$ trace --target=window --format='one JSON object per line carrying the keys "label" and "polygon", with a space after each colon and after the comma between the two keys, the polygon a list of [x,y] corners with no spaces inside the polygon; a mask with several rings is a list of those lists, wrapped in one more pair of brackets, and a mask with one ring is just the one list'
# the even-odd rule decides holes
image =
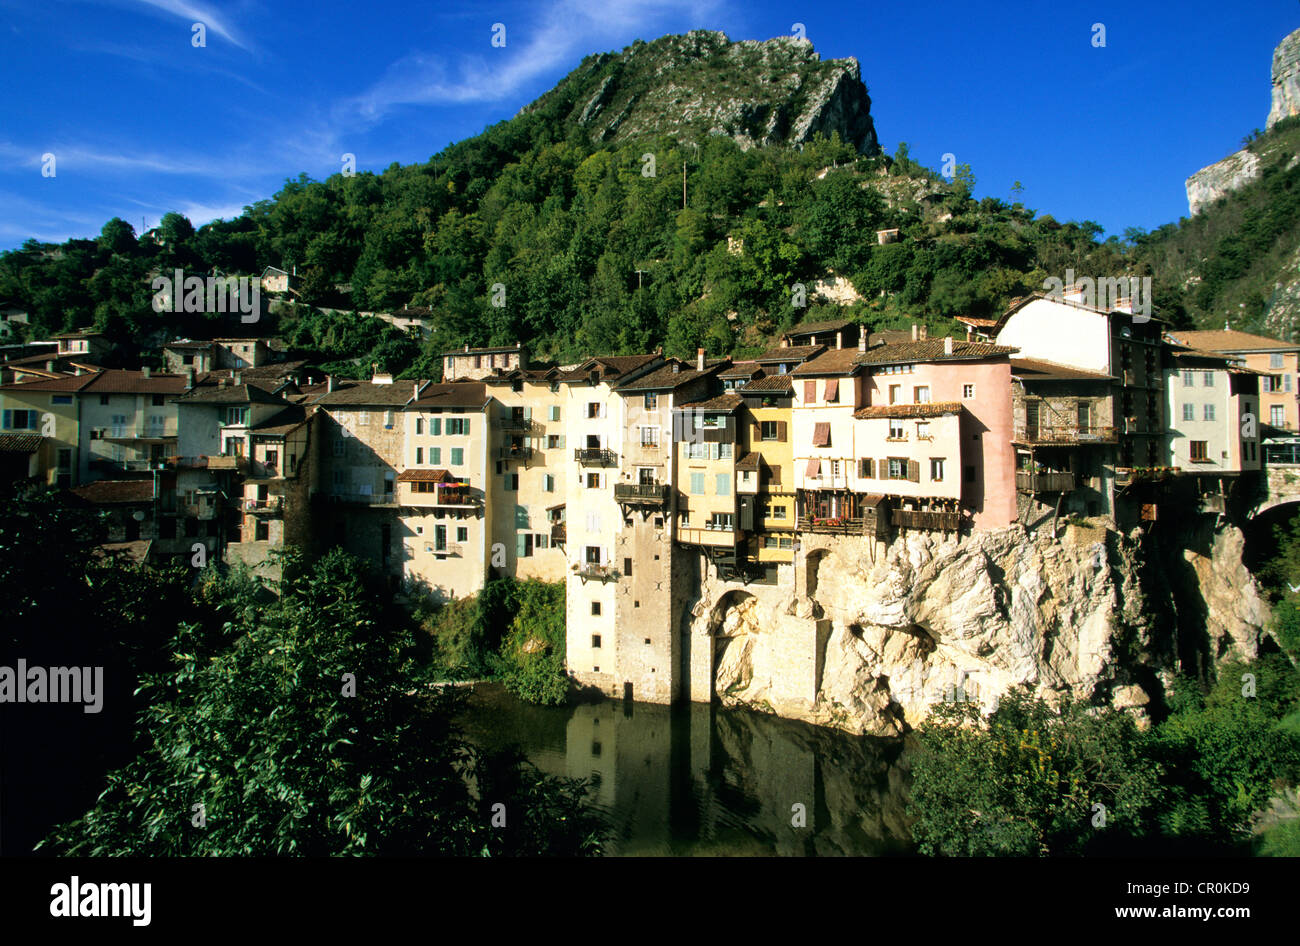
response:
{"label": "window", "polygon": [[929,441],[933,439],[933,438],[930,432],[930,422],[919,422],[916,424],[917,432],[917,440]]}
{"label": "window", "polygon": [[716,452],[711,451],[712,455],[711,459],[732,459],[734,455],[734,445],[729,443],[710,444],[710,448],[715,448]]}
{"label": "window", "polygon": [[1210,371],[1205,371],[1203,374],[1203,386],[1213,386],[1214,382],[1214,373]]}
{"label": "window", "polygon": [[905,440],[905,435],[904,424],[902,420],[896,419],[889,419],[889,426],[888,439],[893,440]]}
{"label": "window", "polygon": [[369,412],[364,410],[358,413],[358,425],[369,425]]}
{"label": "window", "polygon": [[519,488],[519,475],[516,473],[510,473],[503,476],[503,484],[505,491],[513,491],[517,492]]}
{"label": "window", "polygon": [[441,463],[441,447],[431,447],[429,450],[429,462],[436,465]]}
{"label": "window", "polygon": [[930,478],[932,482],[941,482],[944,478],[944,458],[930,458]]}
{"label": "window", "polygon": [[415,422],[415,427],[414,431],[415,435],[422,435],[423,431],[423,421],[421,417],[416,417]]}
{"label": "window", "polygon": [[704,473],[690,473],[690,493],[696,495],[704,495]]}
{"label": "window", "polygon": [[530,533],[520,533],[516,535],[517,544],[516,553],[518,558],[522,558],[531,557],[533,553],[533,535]]}
{"label": "window", "polygon": [[640,428],[640,442],[643,447],[654,447],[658,445],[658,428],[644,426]]}
{"label": "window", "polygon": [[599,489],[601,485],[600,473],[590,473],[585,474],[586,479],[585,484],[586,488],[593,489]]}
{"label": "window", "polygon": [[931,399],[930,394],[930,387],[928,386],[916,386],[914,389],[914,403],[922,404],[923,403],[930,403]]}
{"label": "window", "polygon": [[709,459],[709,444],[702,442],[687,442],[687,455],[688,459]]}
{"label": "window", "polygon": [[1183,421],[1194,421],[1195,417],[1194,404],[1182,404],[1182,417]]}
{"label": "window", "polygon": [[760,439],[764,441],[773,441],[777,440],[778,434],[777,422],[773,421],[762,421],[760,424]]}
{"label": "window", "polygon": [[101,406],[108,406],[110,402],[110,396],[106,394],[101,394],[99,402]]}
{"label": "window", "polygon": [[460,466],[464,464],[464,449],[462,448],[454,447],[450,449],[450,465],[456,466]]}
{"label": "window", "polygon": [[553,474],[544,474],[544,492],[554,492],[555,488],[555,478]]}
{"label": "window", "polygon": [[247,425],[248,407],[227,407],[225,410],[225,425]]}
{"label": "window", "polygon": [[1207,461],[1208,457],[1207,445],[1207,441],[1196,441],[1194,440],[1189,442],[1190,448],[1190,459],[1193,461]]}
{"label": "window", "polygon": [[255,524],[255,530],[254,541],[269,541],[269,523],[263,520],[258,520]]}
{"label": "window", "polygon": [[1292,376],[1289,374],[1282,375],[1284,393],[1285,392],[1291,392],[1292,388],[1292,381],[1291,383]]}
{"label": "window", "polygon": [[[601,648],[601,635],[597,634],[593,634],[591,638],[592,643],[591,644],[592,648]],[[599,604],[593,602],[594,608],[599,609]],[[593,614],[598,614],[599,610],[593,610]]]}
{"label": "window", "polygon": [[858,477],[864,479],[870,479],[875,478],[874,459],[870,458],[859,458],[858,465]]}
{"label": "window", "polygon": [[435,541],[434,546],[436,552],[445,552],[447,548],[446,526],[440,524],[435,526]]}
{"label": "window", "polygon": [[548,411],[548,419],[552,422],[558,422],[560,419],[560,405],[550,405]]}
{"label": "window", "polygon": [[72,405],[73,400],[71,395],[53,395],[51,399],[52,404],[57,405]]}
{"label": "window", "polygon": [[962,388],[962,399],[972,399],[975,395],[975,384],[964,384]]}
{"label": "window", "polygon": [[901,385],[889,385],[889,404],[898,404],[901,398]]}
{"label": "window", "polygon": [[1270,425],[1277,427],[1285,427],[1285,407],[1281,405],[1274,405],[1270,407]]}
{"label": "window", "polygon": [[787,515],[787,507],[783,505],[766,504],[764,508],[764,517],[772,519],[785,519]]}
{"label": "window", "polygon": [[587,406],[587,418],[592,419],[599,418],[601,404],[598,402],[589,402]]}
{"label": "window", "polygon": [[38,412],[33,410],[4,410],[3,415],[3,426],[7,429],[16,429],[21,430],[36,429],[39,423]]}
{"label": "window", "polygon": [[1269,367],[1272,369],[1283,368],[1283,355],[1280,353],[1272,353],[1270,356],[1270,360]]}
{"label": "window", "polygon": [[393,429],[394,425],[394,413],[392,410],[384,411],[384,425],[385,429]]}
{"label": "window", "polygon": [[468,541],[468,527],[457,527],[456,532],[456,542],[464,542]]}
{"label": "window", "polygon": [[806,404],[812,404],[816,402],[816,382],[811,380],[804,381],[804,389],[803,402]]}
{"label": "window", "polygon": [[415,452],[415,465],[422,465],[424,461],[423,460],[423,448],[419,447],[416,447]]}
{"label": "window", "polygon": [[643,400],[643,405],[646,410],[652,410],[657,408],[657,393],[651,392],[645,394]]}
{"label": "window", "polygon": [[1205,404],[1203,407],[1203,420],[1207,421],[1211,421],[1215,420],[1215,405],[1211,404]]}
{"label": "window", "polygon": [[626,578],[632,576],[633,563],[632,565],[633,560],[629,557],[624,557],[623,574]]}
{"label": "window", "polygon": [[540,550],[548,547],[548,535],[539,533],[534,538],[534,547]]}
{"label": "window", "polygon": [[1194,386],[1195,382],[1194,372],[1190,370],[1184,370],[1182,374],[1183,376],[1183,385],[1186,387]]}
{"label": "window", "polygon": [[447,418],[446,425],[446,433],[450,436],[468,436],[470,432],[469,418]]}
{"label": "window", "polygon": [[723,496],[730,495],[731,475],[727,473],[716,474],[716,495]]}
{"label": "window", "polygon": [[442,420],[438,417],[434,417],[429,419],[429,434],[432,436],[440,436],[442,432]]}
{"label": "window", "polygon": [[825,403],[838,403],[839,399],[839,379],[829,379],[825,382],[824,397]]}

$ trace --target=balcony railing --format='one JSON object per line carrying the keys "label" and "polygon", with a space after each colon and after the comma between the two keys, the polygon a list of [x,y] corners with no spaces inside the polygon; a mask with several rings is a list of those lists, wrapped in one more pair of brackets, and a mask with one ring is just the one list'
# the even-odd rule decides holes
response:
{"label": "balcony railing", "polygon": [[498,458],[504,460],[522,460],[527,461],[533,456],[534,448],[526,446],[505,445],[498,448]]}
{"label": "balcony railing", "polygon": [[1016,476],[1016,485],[1018,490],[1022,492],[1039,493],[1053,493],[1074,491],[1075,485],[1075,477],[1073,473],[1067,472],[1043,472],[1017,471]]}
{"label": "balcony railing", "polygon": [[509,431],[514,431],[527,432],[538,428],[538,424],[530,418],[526,418],[509,416],[501,419],[499,425],[502,430]]}
{"label": "balcony railing", "polygon": [[565,523],[557,523],[551,525],[551,544],[567,544],[567,532]]}
{"label": "balcony railing", "polygon": [[710,523],[702,527],[695,528],[689,527],[679,527],[677,531],[677,541],[684,544],[708,546],[734,546],[741,538],[741,533],[733,527]]}
{"label": "balcony railing", "polygon": [[620,576],[618,570],[610,566],[588,563],[584,563],[574,566],[574,571],[582,581],[595,580],[603,582],[617,581]]}
{"label": "balcony railing", "polygon": [[456,487],[439,487],[432,491],[418,491],[407,489],[403,491],[403,504],[415,506],[471,507],[482,506],[482,498],[465,485]]}
{"label": "balcony railing", "polygon": [[244,507],[246,511],[255,515],[264,515],[275,516],[281,513],[283,506],[283,498],[278,496],[273,498],[245,500]]}
{"label": "balcony railing", "polygon": [[1016,428],[1016,441],[1023,443],[1048,444],[1096,443],[1116,443],[1116,428],[1110,427],[1075,425],[1032,426],[1026,425]]}
{"label": "balcony railing", "polygon": [[936,531],[958,531],[961,524],[961,517],[960,512],[893,509],[891,513],[891,520],[893,525],[899,527],[922,529]]}
{"label": "balcony railing", "polygon": [[1154,467],[1150,468],[1115,468],[1115,483],[1119,486],[1126,486],[1134,484],[1163,482],[1176,478],[1180,471],[1172,467]]}
{"label": "balcony railing", "polygon": [[333,502],[346,504],[376,506],[388,506],[395,505],[396,501],[394,494],[373,494],[346,492],[335,492],[330,494]]}
{"label": "balcony railing", "polygon": [[433,554],[437,555],[455,557],[463,557],[463,548],[461,544],[445,544],[440,548],[435,545],[432,551]]}
{"label": "balcony railing", "polygon": [[617,464],[617,456],[613,451],[606,448],[576,448],[575,453],[575,460],[583,466],[613,466]]}
{"label": "balcony railing", "polygon": [[178,437],[175,424],[162,426],[148,425],[96,427],[91,427],[91,439],[110,440],[123,440],[146,439],[161,440],[174,439]]}
{"label": "balcony railing", "polygon": [[614,488],[614,500],[620,503],[643,504],[658,506],[663,506],[667,504],[669,497],[669,488],[667,484],[615,483]]}

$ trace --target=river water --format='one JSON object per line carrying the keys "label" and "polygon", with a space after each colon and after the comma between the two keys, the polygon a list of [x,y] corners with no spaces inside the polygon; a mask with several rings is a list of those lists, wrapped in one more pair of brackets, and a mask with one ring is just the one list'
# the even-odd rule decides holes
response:
{"label": "river water", "polygon": [[522,702],[494,683],[474,685],[460,723],[468,739],[490,749],[516,743],[531,762],[547,775],[596,778],[594,800],[612,827],[607,853],[618,856],[877,855],[910,853],[906,814],[906,756],[899,740],[870,739],[750,711],[694,704],[669,707],[608,701],[546,708]]}

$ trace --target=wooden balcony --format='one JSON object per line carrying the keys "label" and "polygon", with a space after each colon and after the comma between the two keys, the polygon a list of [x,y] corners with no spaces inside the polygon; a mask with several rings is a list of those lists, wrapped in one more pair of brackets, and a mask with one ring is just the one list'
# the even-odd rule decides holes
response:
{"label": "wooden balcony", "polygon": [[505,445],[498,448],[498,459],[506,461],[514,460],[527,461],[531,459],[535,449],[527,446]]}
{"label": "wooden balcony", "polygon": [[614,498],[616,502],[621,503],[662,507],[668,503],[669,495],[669,486],[664,484],[617,483],[614,486]]}
{"label": "wooden balcony", "polygon": [[1070,492],[1075,489],[1075,478],[1073,473],[1067,472],[1041,472],[1019,471],[1015,474],[1017,491],[1029,493],[1057,493]]}
{"label": "wooden balcony", "polygon": [[743,537],[741,531],[731,527],[710,524],[700,528],[678,527],[676,538],[679,543],[683,544],[713,547],[718,546],[733,547],[741,541]]}
{"label": "wooden balcony", "polygon": [[508,416],[510,417],[504,417],[498,422],[501,430],[514,432],[529,432],[540,428],[531,418],[527,418]]}
{"label": "wooden balcony", "polygon": [[578,448],[574,450],[576,462],[584,466],[610,467],[617,465],[618,460],[617,456],[613,451],[606,448]]}
{"label": "wooden balcony", "polygon": [[798,519],[797,529],[800,531],[818,534],[853,535],[860,535],[864,533],[863,519],[852,517],[837,517],[823,518],[803,516]]}
{"label": "wooden balcony", "polygon": [[562,545],[567,544],[567,531],[565,523],[555,523],[551,525],[551,545]]}
{"label": "wooden balcony", "polygon": [[895,509],[891,510],[891,523],[897,527],[921,529],[934,531],[957,532],[961,524],[961,516],[959,512]]}
{"label": "wooden balcony", "polygon": [[1099,443],[1115,443],[1117,439],[1116,427],[1068,425],[1045,426],[1041,425],[1034,426],[1026,425],[1017,427],[1015,437],[1016,442],[1030,444],[1065,445]]}
{"label": "wooden balcony", "polygon": [[276,517],[282,515],[283,505],[283,497],[278,496],[262,500],[254,499],[244,501],[244,509],[251,514],[259,516]]}
{"label": "wooden balcony", "polygon": [[482,498],[466,485],[447,486],[437,485],[432,489],[423,491],[412,489],[412,483],[402,483],[401,502],[403,506],[458,508],[479,508],[482,504]]}

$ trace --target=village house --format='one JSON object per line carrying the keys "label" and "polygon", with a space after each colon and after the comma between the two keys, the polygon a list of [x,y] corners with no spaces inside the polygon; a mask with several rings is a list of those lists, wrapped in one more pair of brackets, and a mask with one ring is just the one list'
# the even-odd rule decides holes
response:
{"label": "village house", "polygon": [[1229,356],[1246,367],[1260,373],[1259,389],[1261,422],[1279,430],[1293,433],[1300,432],[1300,346],[1272,338],[1229,329],[1197,331],[1174,330],[1167,333],[1171,342],[1191,348]]}
{"label": "village house", "polygon": [[0,435],[20,435],[24,441],[10,441],[15,449],[30,447],[30,437],[40,437],[40,442],[34,453],[35,476],[41,483],[58,488],[67,488],[79,484],[79,454],[81,435],[77,394],[95,378],[93,372],[79,375],[65,376],[0,385]]}
{"label": "village house", "polygon": [[519,342],[513,346],[472,348],[467,344],[462,351],[448,352],[443,355],[443,383],[468,380],[480,380],[498,373],[504,373],[518,369],[528,369],[528,358]]}
{"label": "village house", "polygon": [[1259,415],[1261,375],[1229,356],[1177,346],[1172,348],[1170,363],[1166,373],[1169,444],[1166,464],[1193,476],[1230,477],[1261,469]]}
{"label": "village house", "polygon": [[177,399],[193,388],[194,374],[154,374],[147,367],[136,371],[107,369],[94,375],[78,394],[80,409],[79,454],[79,483],[102,478],[119,479],[123,473],[142,473],[162,468],[167,458],[177,454],[178,426]]}

